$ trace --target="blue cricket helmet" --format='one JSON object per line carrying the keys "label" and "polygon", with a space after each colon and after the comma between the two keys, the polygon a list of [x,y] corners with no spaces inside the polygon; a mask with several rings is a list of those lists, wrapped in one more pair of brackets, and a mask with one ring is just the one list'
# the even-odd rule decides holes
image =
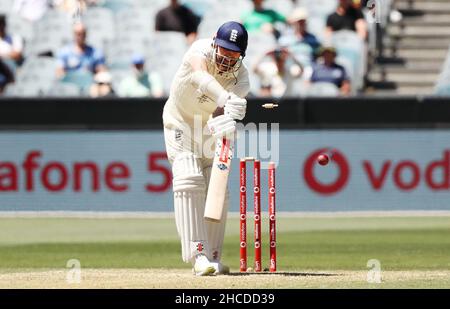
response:
{"label": "blue cricket helmet", "polygon": [[223,24],[218,30],[215,40],[215,44],[226,49],[238,52],[240,52],[242,57],[246,56],[245,55],[248,43],[248,33],[244,26],[237,22],[232,21]]}

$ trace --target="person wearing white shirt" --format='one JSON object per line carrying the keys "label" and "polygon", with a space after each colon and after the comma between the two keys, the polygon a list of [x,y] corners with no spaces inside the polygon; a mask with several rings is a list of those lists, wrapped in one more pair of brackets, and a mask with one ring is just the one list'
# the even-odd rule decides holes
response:
{"label": "person wearing white shirt", "polygon": [[12,35],[8,34],[6,30],[7,28],[5,15],[0,15],[0,56],[4,59],[10,59],[14,61],[18,62],[22,59],[23,45],[23,41],[21,37],[17,35]]}

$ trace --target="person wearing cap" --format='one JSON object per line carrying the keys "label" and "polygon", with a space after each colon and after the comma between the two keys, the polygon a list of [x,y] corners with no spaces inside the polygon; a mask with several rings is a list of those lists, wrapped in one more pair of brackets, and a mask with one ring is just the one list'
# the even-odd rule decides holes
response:
{"label": "person wearing cap", "polygon": [[319,51],[321,45],[316,36],[311,33],[307,31],[307,25],[308,13],[304,8],[298,7],[300,8],[296,8],[288,18],[288,22],[295,31],[291,34],[280,37],[279,44],[283,46],[294,47],[299,44],[304,44],[308,45],[311,49],[311,60],[314,60]]}
{"label": "person wearing cap", "polygon": [[267,96],[279,98],[280,97],[292,97],[296,95],[295,82],[297,80],[302,76],[303,70],[303,66],[289,50],[288,48],[277,48],[264,54],[255,64],[253,69],[260,79],[260,96]]}
{"label": "person wearing cap", "polygon": [[350,94],[351,90],[351,86],[350,79],[346,72],[345,68],[335,62],[337,54],[335,47],[327,46],[320,49],[320,54],[321,60],[314,64],[312,74],[309,80],[311,84],[312,83],[322,82],[334,84],[339,89],[341,94],[345,96]]}
{"label": "person wearing cap", "polygon": [[152,97],[159,98],[164,95],[163,84],[162,80],[160,76],[157,72],[148,72],[145,68],[145,60],[143,56],[139,54],[133,54],[131,61],[132,69],[132,73],[121,82],[118,91],[118,95],[121,97]]}
{"label": "person wearing cap", "polygon": [[216,141],[226,138],[233,139],[236,129],[236,120],[242,120],[245,116],[247,102],[245,98],[250,90],[248,70],[243,63],[248,43],[248,33],[244,26],[237,22],[228,22],[220,26],[214,38],[197,40],[186,53],[172,83],[169,97],[164,107],[163,116],[164,133],[167,156],[172,167],[175,221],[181,242],[182,260],[187,263],[192,263],[194,274],[200,276],[229,273],[229,268],[221,262],[223,243],[229,199],[227,195],[223,207],[223,216],[220,223],[205,221],[204,212],[209,180],[215,153]]}
{"label": "person wearing cap", "polygon": [[273,33],[276,35],[278,34],[274,27],[275,22],[279,22],[286,23],[286,18],[281,14],[274,10],[270,9],[264,9],[263,4],[264,0],[251,0],[253,3],[254,9],[242,15],[241,19],[243,24],[249,32],[264,32]]}
{"label": "person wearing cap", "polygon": [[112,83],[112,78],[111,74],[107,71],[100,71],[94,75],[94,83],[91,85],[89,93],[90,97],[94,98],[107,97],[114,97],[115,95],[115,91],[113,90]]}

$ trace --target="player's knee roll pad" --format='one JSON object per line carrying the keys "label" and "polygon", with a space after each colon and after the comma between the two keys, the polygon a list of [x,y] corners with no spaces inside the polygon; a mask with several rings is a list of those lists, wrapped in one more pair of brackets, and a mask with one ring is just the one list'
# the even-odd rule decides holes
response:
{"label": "player's knee roll pad", "polygon": [[172,167],[173,177],[173,192],[204,192],[206,188],[205,179],[202,170],[200,160],[193,153],[185,152],[176,156],[173,163]]}

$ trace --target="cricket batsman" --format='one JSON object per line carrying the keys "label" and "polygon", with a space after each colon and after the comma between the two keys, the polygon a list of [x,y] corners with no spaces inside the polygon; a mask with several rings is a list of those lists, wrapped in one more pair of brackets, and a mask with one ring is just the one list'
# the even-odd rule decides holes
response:
{"label": "cricket batsman", "polygon": [[[245,116],[247,102],[245,98],[250,88],[247,67],[242,63],[247,48],[248,34],[244,26],[237,22],[227,22],[220,27],[214,39],[202,39],[194,42],[185,55],[172,83],[169,97],[165,105],[163,115],[164,133],[167,155],[172,167],[175,217],[178,234],[181,240],[182,258],[185,263],[192,263],[194,275],[203,276],[229,273],[229,268],[221,263],[221,257],[229,199],[227,193],[223,207],[223,213],[221,222],[204,221],[205,201],[214,157],[204,155],[204,147],[215,148],[215,143],[210,140],[233,135],[236,129],[236,120],[242,120]],[[203,129],[198,135],[195,129],[199,124]]]}

